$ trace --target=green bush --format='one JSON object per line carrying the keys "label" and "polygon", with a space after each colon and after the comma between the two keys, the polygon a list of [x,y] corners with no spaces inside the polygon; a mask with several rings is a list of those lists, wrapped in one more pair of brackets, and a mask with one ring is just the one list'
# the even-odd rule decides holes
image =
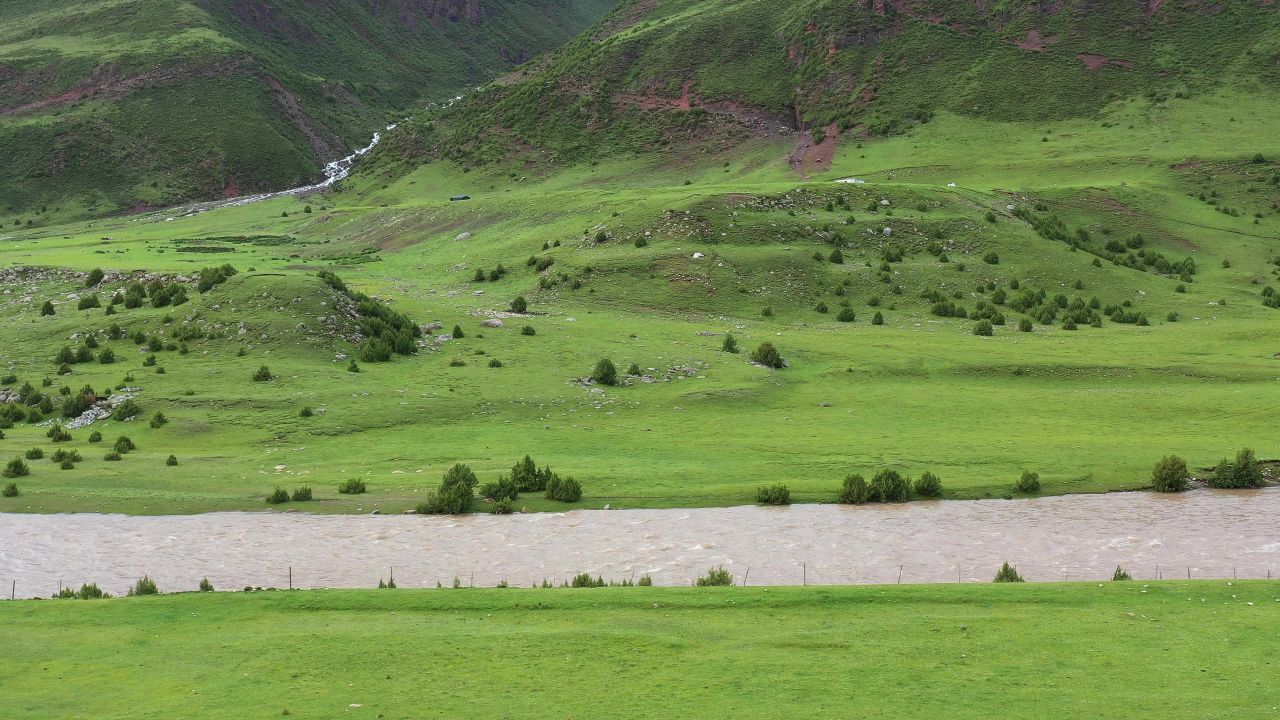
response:
{"label": "green bush", "polygon": [[739,350],[736,340],[732,334],[726,334],[722,344],[721,350],[724,352],[736,354]]}
{"label": "green bush", "polygon": [[1024,317],[1019,319],[1018,328],[1019,332],[1033,332],[1033,325],[1030,319]]}
{"label": "green bush", "polygon": [[536,336],[536,331],[534,327],[530,325],[525,325],[521,330],[521,334],[525,336]]}
{"label": "green bush", "polygon": [[578,502],[582,496],[582,489],[580,483],[571,477],[561,478],[554,473],[546,485],[545,498],[565,502]]}
{"label": "green bush", "polygon": [[145,575],[140,579],[128,590],[128,596],[136,596],[155,595],[160,593],[156,583],[149,576]]}
{"label": "green bush", "polygon": [[115,461],[120,461],[122,457],[121,453],[113,451],[104,454],[104,461],[114,462]]}
{"label": "green bush", "polygon": [[28,460],[38,460],[44,458],[44,453],[42,449],[38,448],[30,448],[25,453],[25,458]]}
{"label": "green bush", "polygon": [[167,417],[161,412],[157,412],[150,422],[150,427],[154,429],[159,428],[168,423]]}
{"label": "green bush", "polygon": [[883,325],[885,321],[883,316],[881,312],[877,311],[874,315],[872,321],[872,325],[878,326]]}
{"label": "green bush", "polygon": [[869,501],[870,493],[869,487],[864,478],[859,474],[852,474],[846,477],[838,494],[838,502],[844,504],[864,504]]}
{"label": "green bush", "polygon": [[55,309],[51,301],[46,300],[42,306],[40,312],[41,316],[51,316],[55,315]]}
{"label": "green bush", "polygon": [[856,314],[851,307],[845,306],[841,310],[837,317],[838,322],[854,322],[856,318]]}
{"label": "green bush", "polygon": [[29,466],[20,458],[13,458],[0,473],[3,477],[10,478],[14,478],[26,476],[30,474]]}
{"label": "green bush", "polygon": [[1025,580],[1020,576],[1015,567],[1011,566],[1006,560],[998,571],[993,580],[996,583],[1020,583]]}
{"label": "green bush", "polygon": [[905,502],[910,499],[911,485],[909,479],[894,470],[888,469],[882,469],[875,474],[870,482],[868,496],[870,501],[885,503]]}
{"label": "green bush", "polygon": [[1187,489],[1189,473],[1185,461],[1177,456],[1166,456],[1156,463],[1153,473],[1153,488],[1158,492],[1181,492]]}
{"label": "green bush", "polygon": [[311,406],[305,406],[300,410],[299,415],[301,417],[308,418],[314,416],[314,411]]}
{"label": "green bush", "polygon": [[313,497],[312,489],[308,486],[303,486],[294,490],[291,496],[292,501],[299,502],[311,501]]}
{"label": "green bush", "polygon": [[499,368],[503,367],[503,363],[496,358],[491,358],[488,364],[488,368]]}
{"label": "green bush", "polygon": [[1041,487],[1038,473],[1030,471],[1024,471],[1019,479],[1013,486],[1013,491],[1019,493],[1034,493],[1039,491]]}
{"label": "green bush", "polygon": [[276,487],[266,498],[266,502],[270,504],[281,504],[289,501],[289,493],[282,488]]}
{"label": "green bush", "polygon": [[1117,566],[1113,574],[1112,581],[1127,581],[1132,580],[1131,575],[1121,567]]}
{"label": "green bush", "polygon": [[492,514],[503,515],[508,515],[513,513],[512,501],[504,499],[494,502],[489,509]]}
{"label": "green bush", "polygon": [[199,586],[199,592],[213,592],[214,588],[206,576],[200,581]]}
{"label": "green bush", "polygon": [[352,495],[365,493],[367,489],[365,481],[359,478],[349,478],[338,486],[338,493]]}
{"label": "green bush", "polygon": [[460,325],[455,324],[452,330],[451,335],[452,339],[461,339],[465,337],[465,334]]}
{"label": "green bush", "polygon": [[790,505],[790,496],[789,489],[786,485],[780,484],[760,486],[756,492],[756,503],[766,505]]}
{"label": "green bush", "polygon": [[1239,451],[1234,462],[1230,462],[1225,459],[1220,463],[1213,474],[1208,480],[1208,484],[1214,488],[1231,489],[1263,487],[1266,483],[1259,462],[1251,449],[1246,448]]}
{"label": "green bush", "polygon": [[438,489],[429,494],[425,500],[416,507],[419,514],[461,514],[468,511],[474,499],[474,489],[478,481],[474,473],[468,466],[459,463],[450,468],[445,474]]}
{"label": "green bush", "polygon": [[103,437],[101,432],[94,430],[90,435],[87,442],[93,443],[97,443],[102,441]]}
{"label": "green bush", "polygon": [[54,425],[49,428],[46,434],[49,439],[56,443],[61,442],[66,442],[72,440],[70,432],[60,425]]}
{"label": "green bush", "polygon": [[119,403],[113,407],[111,418],[122,421],[129,420],[138,416],[141,412],[141,408],[131,397]]}
{"label": "green bush", "polygon": [[786,361],[782,358],[777,350],[770,342],[767,341],[760,344],[750,357],[752,361],[765,367],[773,369],[780,369],[786,367]]}
{"label": "green bush", "polygon": [[636,585],[639,586],[648,587],[653,585],[652,578],[647,574],[643,575],[637,580]]}
{"label": "green bush", "polygon": [[500,477],[498,481],[486,483],[480,486],[477,492],[483,498],[493,501],[514,500],[518,497],[519,489],[516,483],[508,477]]}
{"label": "green bush", "polygon": [[85,288],[91,288],[96,286],[101,283],[105,276],[104,272],[99,268],[95,268],[88,273],[85,283]]}
{"label": "green bush", "polygon": [[269,369],[266,365],[263,365],[255,372],[252,378],[255,382],[264,382],[273,380],[274,377]]}
{"label": "green bush", "polygon": [[610,359],[602,358],[596,365],[591,375],[591,380],[602,385],[613,386],[617,385],[618,381],[617,372],[616,368]]}
{"label": "green bush", "polygon": [[510,305],[510,311],[514,313],[522,314],[527,311],[528,304],[526,300],[523,296],[518,296],[513,299]]}
{"label": "green bush", "polygon": [[126,435],[118,437],[113,446],[115,451],[121,454],[125,454],[137,449],[136,445]]}
{"label": "green bush", "polygon": [[713,586],[734,586],[734,580],[732,574],[726,569],[722,567],[715,567],[708,570],[707,574],[697,578],[696,585],[700,587]]}
{"label": "green bush", "polygon": [[170,467],[179,465],[178,460],[175,455],[171,454],[166,460],[165,464]]}
{"label": "green bush", "polygon": [[2,493],[3,497],[15,497],[19,495],[17,483],[11,482],[4,486]]}
{"label": "green bush", "polygon": [[931,472],[925,471],[915,483],[915,493],[920,496],[934,498],[942,496],[943,487],[940,478]]}
{"label": "green bush", "polygon": [[988,337],[993,335],[993,327],[991,322],[987,320],[982,320],[975,324],[973,330],[973,334],[977,336],[986,336]]}

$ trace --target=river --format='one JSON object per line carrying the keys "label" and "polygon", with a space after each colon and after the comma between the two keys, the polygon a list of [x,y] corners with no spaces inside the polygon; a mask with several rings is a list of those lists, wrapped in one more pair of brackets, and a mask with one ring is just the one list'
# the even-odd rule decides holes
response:
{"label": "river", "polygon": [[0,584],[18,597],[48,596],[62,585],[95,582],[112,593],[122,592],[146,572],[166,591],[191,590],[206,575],[219,590],[264,587],[371,587],[393,573],[399,587],[450,586],[456,576],[463,585],[492,586],[504,579],[514,585],[561,581],[583,571],[615,581],[649,574],[658,585],[684,585],[712,566],[725,565],[740,583],[773,585],[871,583],[986,582],[1006,559],[1030,581],[1103,580],[1120,564],[1137,579],[1280,577],[1280,488],[1258,491],[1195,491],[1183,494],[1121,493],[1010,500],[947,501],[865,506],[811,505],[660,510],[597,510],[503,516],[432,517],[243,512],[177,516],[0,514]]}

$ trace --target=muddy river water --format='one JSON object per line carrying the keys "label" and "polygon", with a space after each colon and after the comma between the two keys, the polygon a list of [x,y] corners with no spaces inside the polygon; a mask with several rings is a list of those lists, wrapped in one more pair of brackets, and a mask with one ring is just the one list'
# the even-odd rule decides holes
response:
{"label": "muddy river water", "polygon": [[49,596],[62,584],[96,582],[111,593],[121,592],[146,572],[166,591],[190,590],[206,575],[217,588],[269,587],[370,587],[393,573],[399,587],[435,587],[437,583],[492,586],[504,579],[513,585],[560,581],[582,571],[614,580],[650,575],[656,585],[686,584],[710,567],[722,565],[747,584],[817,584],[988,581],[1002,561],[1014,563],[1029,581],[1106,579],[1119,564],[1137,578],[1280,578],[1280,488],[1257,491],[1197,491],[1171,496],[1143,493],[1063,496],[1034,499],[921,502],[883,506],[810,505],[661,510],[599,510],[504,516],[427,517],[248,512],[177,516],[0,514],[0,579],[5,597]]}

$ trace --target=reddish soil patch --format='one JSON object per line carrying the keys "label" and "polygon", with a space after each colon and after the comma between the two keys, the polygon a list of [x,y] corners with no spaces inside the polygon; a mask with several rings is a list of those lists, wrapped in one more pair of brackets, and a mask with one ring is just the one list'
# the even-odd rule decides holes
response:
{"label": "reddish soil patch", "polygon": [[1043,36],[1037,29],[1033,29],[1027,32],[1025,39],[1016,43],[1017,47],[1024,50],[1036,52],[1041,52],[1048,46],[1057,42],[1057,36]]}
{"label": "reddish soil patch", "polygon": [[792,170],[804,177],[808,177],[810,173],[824,171],[831,165],[835,152],[840,129],[835,122],[823,129],[824,135],[822,143],[814,143],[813,133],[806,131],[798,138],[796,146],[788,158],[788,162]]}
{"label": "reddish soil patch", "polygon": [[685,111],[697,108],[713,115],[729,116],[770,135],[793,128],[793,124],[786,120],[759,109],[745,106],[733,101],[721,101],[705,102],[692,91],[693,81],[687,80],[682,84],[680,96],[674,98],[655,95],[650,93],[638,94],[617,94],[611,99],[615,107],[627,107],[650,111],[664,110]]}
{"label": "reddish soil patch", "polygon": [[189,77],[222,77],[236,73],[251,62],[251,58],[242,55],[228,58],[210,64],[186,63],[163,67],[135,75],[122,77],[114,64],[108,63],[98,67],[72,87],[56,95],[37,99],[23,104],[9,107],[0,107],[0,115],[22,112],[35,111],[72,104],[89,97],[104,98],[114,98],[124,96],[136,91]]}
{"label": "reddish soil patch", "polygon": [[1091,71],[1097,71],[1105,67],[1111,66],[1129,70],[1133,69],[1134,63],[1131,61],[1113,58],[1101,55],[1089,53],[1080,53],[1076,56]]}
{"label": "reddish soil patch", "polygon": [[339,152],[345,147],[341,140],[332,133],[324,130],[317,130],[295,96],[277,80],[273,77],[267,76],[265,80],[272,90],[277,105],[292,124],[307,140],[310,147],[318,158],[327,159],[341,157],[343,153]]}
{"label": "reddish soil patch", "polygon": [[599,30],[593,37],[599,41],[621,32],[635,25],[651,13],[657,6],[659,0],[642,0],[631,4],[621,14],[602,24]]}
{"label": "reddish soil patch", "polygon": [[1176,171],[1194,170],[1200,168],[1203,164],[1199,161],[1195,161],[1189,160],[1171,165],[1170,168]]}

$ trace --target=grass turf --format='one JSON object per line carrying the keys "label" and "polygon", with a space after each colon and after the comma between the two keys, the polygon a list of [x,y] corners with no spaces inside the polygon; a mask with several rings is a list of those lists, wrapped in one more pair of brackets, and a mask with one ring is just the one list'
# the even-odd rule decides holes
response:
{"label": "grass turf", "polygon": [[565,590],[320,591],[174,595],[92,601],[0,602],[0,634],[7,656],[0,668],[0,714],[7,718],[196,716],[209,718],[362,716],[377,717],[800,717],[1129,717],[1271,718],[1280,702],[1274,654],[1280,598],[1274,581],[786,588],[621,588]]}

